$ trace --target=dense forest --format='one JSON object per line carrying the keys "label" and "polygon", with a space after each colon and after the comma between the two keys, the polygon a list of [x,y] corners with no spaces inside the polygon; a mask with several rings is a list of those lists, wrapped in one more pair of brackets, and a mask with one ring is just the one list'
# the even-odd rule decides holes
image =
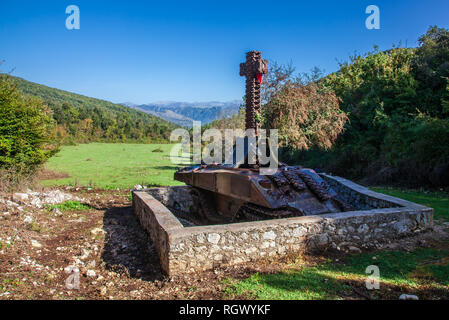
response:
{"label": "dense forest", "polygon": [[[261,126],[280,129],[282,146],[280,159],[291,164],[300,164],[350,178],[364,181],[369,184],[399,184],[413,187],[422,185],[438,187],[449,186],[449,30],[432,26],[419,40],[418,48],[402,48],[398,46],[382,52],[376,48],[370,53],[350,57],[349,61],[341,63],[339,71],[320,78],[317,70],[307,76],[295,74],[292,67],[273,64],[263,88],[264,101]],[[239,116],[214,122],[206,127],[244,126],[244,111]],[[340,103],[332,109],[322,108],[317,114],[317,109],[309,107],[320,101],[336,101],[324,99],[332,91]],[[334,116],[334,120],[321,121],[321,130],[303,119],[320,119],[323,112],[330,119]],[[325,126],[331,126],[335,138],[324,144],[318,139],[329,135]],[[342,110],[348,118],[344,123],[343,131],[337,130],[344,119],[336,117]],[[291,120],[288,115],[296,115],[304,120]]]}
{"label": "dense forest", "polygon": [[27,96],[31,96],[39,98],[52,110],[54,119],[56,123],[56,133],[58,141],[63,144],[76,143],[83,143],[96,141],[113,142],[167,142],[171,131],[177,126],[163,119],[117,104],[68,92],[27,81],[20,78],[4,75],[15,83],[20,90]]}

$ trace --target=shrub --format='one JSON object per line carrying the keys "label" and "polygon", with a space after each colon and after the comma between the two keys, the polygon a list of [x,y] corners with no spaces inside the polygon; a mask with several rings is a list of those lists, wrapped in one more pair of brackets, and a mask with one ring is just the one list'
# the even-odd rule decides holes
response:
{"label": "shrub", "polygon": [[275,128],[279,130],[279,145],[297,149],[308,149],[314,146],[325,149],[329,149],[338,136],[342,131],[345,123],[348,119],[345,113],[340,110],[339,105],[339,101],[335,94],[327,89],[312,82],[306,85],[293,82],[287,82],[283,87],[278,94],[274,95],[263,108],[263,126],[267,129]]}
{"label": "shrub", "polygon": [[16,174],[26,174],[32,172],[56,151],[57,147],[54,143],[54,124],[50,110],[40,99],[29,97],[25,97],[12,81],[4,75],[0,75],[0,169],[9,170],[13,167]]}

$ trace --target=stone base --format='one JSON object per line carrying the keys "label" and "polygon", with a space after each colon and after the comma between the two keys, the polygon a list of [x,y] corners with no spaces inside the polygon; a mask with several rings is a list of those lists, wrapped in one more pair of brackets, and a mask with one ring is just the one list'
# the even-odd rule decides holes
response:
{"label": "stone base", "polygon": [[430,229],[433,225],[433,209],[386,195],[373,192],[368,189],[342,178],[320,174],[334,189],[340,198],[349,203],[356,211],[332,214],[220,225],[185,227],[167,207],[172,207],[181,212],[187,212],[191,202],[188,186],[159,188],[133,192],[133,204],[134,210],[142,226],[150,235],[159,254],[163,271],[170,276],[190,272],[201,271],[224,265],[229,265],[252,261],[268,257],[278,257],[297,252],[303,249],[322,249],[333,247],[357,246],[362,247],[373,247],[377,244]]}

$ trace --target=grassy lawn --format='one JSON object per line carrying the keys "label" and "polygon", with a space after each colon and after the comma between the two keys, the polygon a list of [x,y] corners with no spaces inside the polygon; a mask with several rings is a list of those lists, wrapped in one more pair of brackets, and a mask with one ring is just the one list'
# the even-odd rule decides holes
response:
{"label": "grassy lawn", "polygon": [[46,169],[58,172],[67,173],[71,177],[54,180],[43,180],[42,185],[49,186],[68,185],[89,186],[106,189],[119,188],[131,188],[137,184],[148,186],[165,186],[182,184],[173,180],[173,174],[180,165],[171,164],[170,157],[171,144],[114,144],[92,143],[73,146],[64,146],[61,151],[49,160],[46,165]]}
{"label": "grassy lawn", "polygon": [[[338,261],[329,259],[322,262],[309,265],[293,265],[282,272],[273,274],[254,274],[243,280],[227,279],[225,282],[227,286],[226,292],[229,297],[242,296],[257,299],[310,300],[315,299],[343,299],[350,296],[354,296],[354,286],[363,289],[365,281],[369,275],[365,273],[367,267],[371,265],[378,265],[380,273],[380,290],[370,290],[369,295],[374,299],[397,299],[401,293],[412,293],[417,295],[422,299],[449,298],[449,243],[444,243],[435,248],[421,248],[410,252],[400,251],[380,251],[373,253],[365,253],[353,255],[349,255]],[[383,193],[435,208],[435,219],[449,220],[449,199],[447,194],[430,192],[404,191],[396,189],[372,188],[374,191]]]}
{"label": "grassy lawn", "polygon": [[[408,293],[413,292],[420,295],[420,291],[425,290],[449,296],[449,248],[446,244],[446,248],[432,249],[418,249],[411,252],[393,251],[384,251],[373,253],[366,253],[349,256],[338,262],[327,261],[320,265],[301,267],[297,270],[287,270],[281,273],[269,274],[254,274],[243,280],[226,279],[227,286],[227,295],[230,297],[243,295],[257,299],[307,300],[316,299],[341,299],[352,294],[353,290],[352,286],[363,287],[368,276],[365,272],[367,267],[371,265],[378,265],[380,272],[380,290],[369,291],[372,298],[398,298],[398,294],[390,291]],[[374,255],[377,260],[372,260]]]}
{"label": "grassy lawn", "polygon": [[413,202],[424,205],[430,207],[434,209],[434,215],[435,219],[440,219],[449,220],[449,198],[448,194],[441,192],[426,192],[412,191],[402,190],[391,188],[371,188],[373,191],[404,199],[405,200]]}

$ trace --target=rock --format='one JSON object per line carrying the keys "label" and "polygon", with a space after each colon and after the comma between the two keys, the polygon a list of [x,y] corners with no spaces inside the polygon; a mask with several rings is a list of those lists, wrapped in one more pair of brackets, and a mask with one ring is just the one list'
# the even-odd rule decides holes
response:
{"label": "rock", "polygon": [[361,250],[361,249],[358,248],[354,246],[349,246],[348,249],[350,252],[359,253],[363,252]]}
{"label": "rock", "polygon": [[215,233],[212,233],[207,236],[208,241],[213,244],[218,244],[218,243],[220,239],[221,238],[219,234]]}
{"label": "rock", "polygon": [[37,208],[39,208],[39,209],[43,207],[42,201],[39,198],[35,197],[37,198],[33,198],[32,202],[31,200],[31,205]]}
{"label": "rock", "polygon": [[96,264],[95,260],[90,261],[87,265],[87,267],[92,268],[93,268],[97,265]]}
{"label": "rock", "polygon": [[95,228],[91,230],[91,234],[96,235],[101,233],[105,233],[105,231],[103,229],[99,228]]}
{"label": "rock", "polygon": [[323,234],[321,234],[316,237],[316,245],[320,247],[327,245],[329,242],[329,238],[327,234],[325,233]]}
{"label": "rock", "polygon": [[33,218],[30,216],[26,216],[24,220],[25,223],[32,223],[33,222]]}
{"label": "rock", "polygon": [[90,277],[95,277],[96,276],[96,272],[93,270],[88,270],[87,272],[87,276]]}
{"label": "rock", "polygon": [[142,186],[138,184],[139,185],[136,185],[132,188],[135,190],[141,190],[144,188]]}
{"label": "rock", "polygon": [[408,228],[407,224],[403,221],[400,221],[393,224],[393,227],[397,233],[397,234],[401,235],[406,233],[408,232]]}
{"label": "rock", "polygon": [[364,233],[368,232],[369,228],[367,224],[364,224],[360,226],[357,230],[358,233]]}
{"label": "rock", "polygon": [[75,197],[75,198],[70,194],[65,193],[59,190],[51,190],[53,191],[42,193],[40,193],[39,196],[40,199],[43,204],[57,204],[65,202],[69,200],[82,200],[80,199]]}
{"label": "rock", "polygon": [[42,243],[41,245],[38,241],[34,240],[31,240],[31,245],[35,248],[42,248]]}
{"label": "rock", "polygon": [[63,215],[61,211],[57,208],[53,208],[52,213],[57,216],[61,216]]}
{"label": "rock", "polygon": [[419,300],[418,296],[414,295],[406,294],[402,294],[399,298],[399,300]]}
{"label": "rock", "polygon": [[424,239],[420,239],[418,242],[419,245],[425,247],[427,246],[427,243]]}
{"label": "rock", "polygon": [[81,260],[85,260],[90,254],[90,251],[86,249],[83,248],[82,251],[82,255],[80,257]]}
{"label": "rock", "polygon": [[28,201],[29,197],[28,194],[24,193],[15,193],[13,196],[13,201],[21,203],[23,203],[27,201]]}
{"label": "rock", "polygon": [[263,239],[270,240],[275,240],[276,238],[277,237],[275,232],[271,231],[264,233],[263,238]]}
{"label": "rock", "polygon": [[6,205],[9,207],[17,207],[20,205],[12,201],[8,200],[7,199]]}

